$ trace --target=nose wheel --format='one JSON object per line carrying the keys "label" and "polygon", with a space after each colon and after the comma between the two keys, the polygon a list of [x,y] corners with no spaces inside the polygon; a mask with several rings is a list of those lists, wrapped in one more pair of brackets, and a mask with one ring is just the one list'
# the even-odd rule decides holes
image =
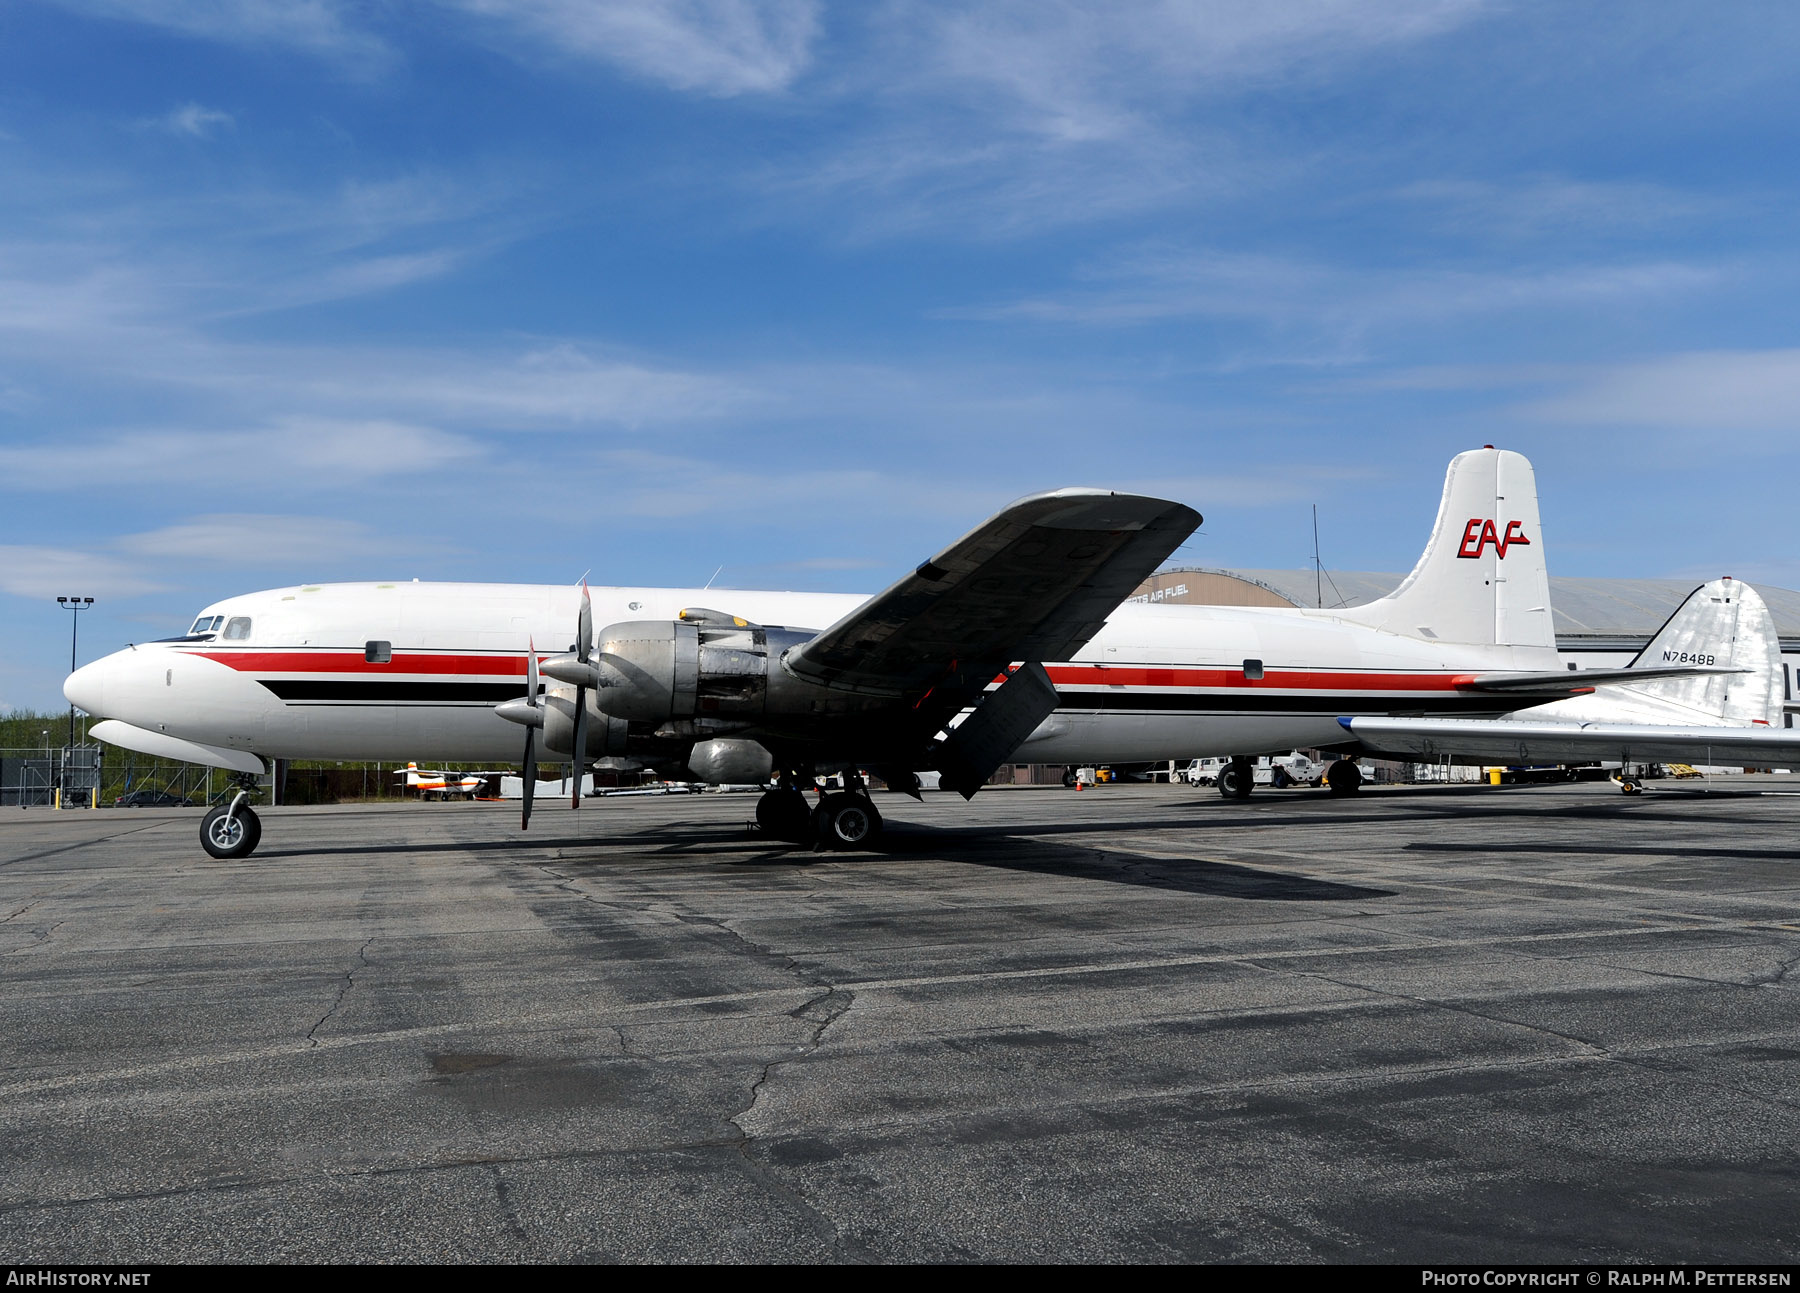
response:
{"label": "nose wheel", "polygon": [[262,827],[259,817],[249,806],[248,801],[255,788],[254,778],[244,777],[234,778],[238,788],[230,804],[214,807],[202,818],[200,837],[203,850],[216,859],[235,859],[249,856],[260,842]]}
{"label": "nose wheel", "polygon": [[211,856],[218,859],[235,859],[249,856],[257,846],[261,837],[261,823],[256,813],[248,807],[234,805],[235,811],[225,806],[214,807],[202,820],[200,836],[203,849]]}

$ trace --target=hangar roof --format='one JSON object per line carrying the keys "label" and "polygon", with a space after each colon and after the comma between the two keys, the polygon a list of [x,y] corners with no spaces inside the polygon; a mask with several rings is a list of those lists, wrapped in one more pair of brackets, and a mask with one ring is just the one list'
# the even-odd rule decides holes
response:
{"label": "hangar roof", "polygon": [[[1612,579],[1551,576],[1551,600],[1558,639],[1619,638],[1648,639],[1703,580]],[[1315,573],[1311,570],[1223,570],[1201,566],[1161,571],[1157,577],[1187,572],[1221,575],[1247,581],[1271,590],[1295,605],[1315,606]],[[1330,571],[1323,586],[1326,607],[1361,604],[1382,597],[1397,587],[1405,575],[1396,573]],[[1800,592],[1763,584],[1754,584],[1769,608],[1783,639],[1800,639]]]}

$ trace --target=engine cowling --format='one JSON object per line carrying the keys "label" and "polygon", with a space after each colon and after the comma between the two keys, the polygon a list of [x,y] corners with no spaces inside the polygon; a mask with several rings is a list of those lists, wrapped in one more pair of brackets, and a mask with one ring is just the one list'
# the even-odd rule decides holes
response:
{"label": "engine cowling", "polygon": [[770,711],[771,661],[775,662],[776,689],[780,692],[784,680],[778,662],[782,652],[815,636],[815,631],[762,626],[717,612],[685,611],[679,619],[620,622],[602,630],[596,658],[601,674],[596,703],[607,715],[633,723],[684,724],[696,734],[725,732],[755,725]]}
{"label": "engine cowling", "polygon": [[[551,686],[543,697],[543,744],[547,751],[566,758],[574,753],[575,688],[567,685]],[[634,743],[626,722],[600,711],[595,704],[595,693],[589,690],[586,700],[588,711],[586,756],[590,758],[614,757],[642,751],[627,748]]]}

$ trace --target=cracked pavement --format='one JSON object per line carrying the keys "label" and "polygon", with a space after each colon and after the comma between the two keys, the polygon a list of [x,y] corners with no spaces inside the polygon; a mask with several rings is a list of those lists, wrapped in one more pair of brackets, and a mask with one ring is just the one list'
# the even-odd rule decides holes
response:
{"label": "cracked pavement", "polygon": [[1118,786],[880,799],[892,836],[883,854],[790,851],[746,831],[751,795],[545,803],[520,837],[515,806],[453,803],[266,810],[263,848],[241,863],[200,853],[197,810],[23,812],[0,819],[0,1259],[8,1262],[385,1261],[1796,1261],[1800,1116],[1800,797],[1656,791],[1630,799],[1603,785],[1386,789],[1343,801],[1312,791],[1260,792],[1246,805],[1184,787]]}

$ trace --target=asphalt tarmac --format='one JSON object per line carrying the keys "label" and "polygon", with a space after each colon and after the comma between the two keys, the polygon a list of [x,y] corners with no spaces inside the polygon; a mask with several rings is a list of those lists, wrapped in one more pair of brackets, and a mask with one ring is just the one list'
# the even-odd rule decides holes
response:
{"label": "asphalt tarmac", "polygon": [[747,829],[753,795],[708,795],[544,805],[523,837],[514,805],[432,804],[265,810],[262,849],[245,862],[213,862],[198,849],[198,810],[16,811],[0,817],[0,1262],[857,1261],[1794,1262],[1800,1258],[1800,797],[1578,786],[1380,789],[1343,801],[1319,791],[1260,792],[1246,805],[1178,785],[987,791],[977,798],[876,796],[890,826],[887,852],[820,855],[773,846]]}

